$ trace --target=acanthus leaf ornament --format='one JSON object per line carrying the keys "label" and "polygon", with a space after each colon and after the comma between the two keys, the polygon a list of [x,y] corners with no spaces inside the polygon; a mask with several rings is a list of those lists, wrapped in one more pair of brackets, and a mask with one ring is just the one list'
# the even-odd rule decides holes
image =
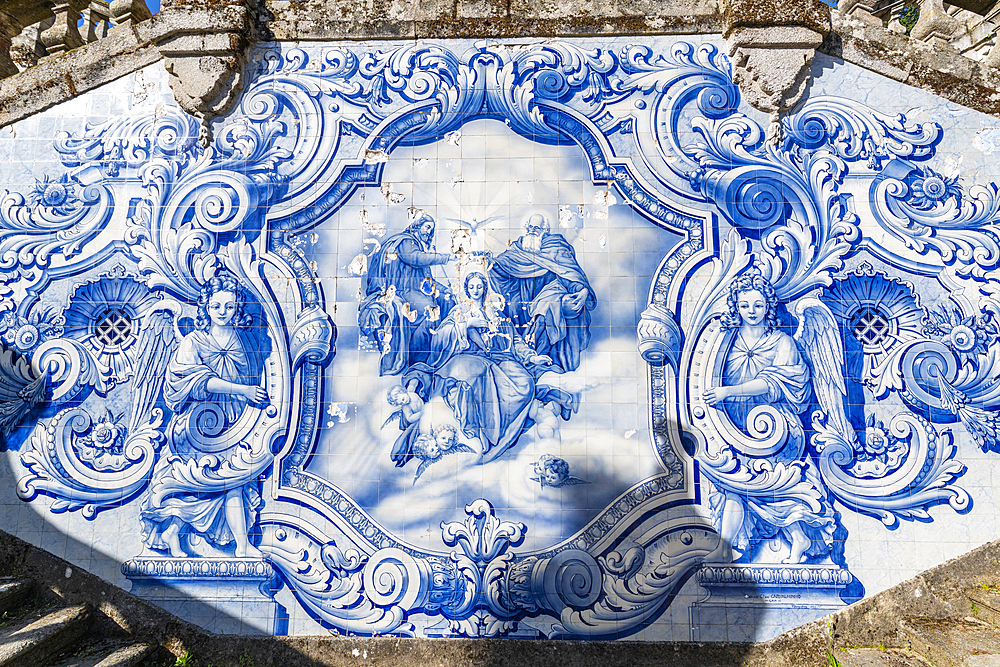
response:
{"label": "acanthus leaf ornament", "polygon": [[100,511],[119,507],[145,488],[163,442],[162,426],[163,412],[154,408],[150,421],[129,433],[108,415],[95,423],[91,415],[81,408],[68,408],[59,412],[49,421],[39,423],[31,436],[29,448],[21,453],[21,459],[30,474],[17,481],[17,493],[23,500],[30,500],[40,493],[52,497],[51,511],[57,512],[82,510],[83,516],[93,520]]}
{"label": "acanthus leaf ornament", "polygon": [[[141,494],[156,550],[171,527],[157,512],[183,494],[219,497],[237,487],[252,499],[262,478],[271,485],[262,512],[285,502],[313,508],[329,525],[322,530],[292,512],[260,523],[261,549],[309,615],[326,628],[366,634],[500,636],[527,625],[550,637],[618,636],[653,622],[695,569],[719,549],[725,518],[753,511],[769,530],[725,533],[751,560],[757,542],[785,541],[787,563],[753,563],[761,573],[788,571],[801,583],[806,560],[843,584],[852,576],[830,543],[841,526],[834,503],[893,525],[900,520],[928,520],[936,504],[964,512],[972,498],[956,484],[964,470],[955,440],[968,434],[986,450],[997,451],[1000,390],[991,380],[1000,357],[995,320],[986,312],[921,310],[913,283],[891,277],[891,267],[927,277],[943,262],[980,286],[1000,258],[997,187],[971,187],[919,163],[933,157],[942,130],[837,98],[813,97],[784,122],[783,140],[774,146],[754,119],[742,114],[729,63],[715,46],[679,43],[662,53],[642,44],[597,48],[567,40],[532,44],[411,44],[380,50],[358,45],[259,51],[256,77],[211,147],[198,146],[200,123],[172,108],[117,119],[56,142],[66,173],[44,177],[26,193],[6,193],[0,203],[0,265],[11,284],[44,297],[46,286],[115,255],[135,270],[77,286],[65,312],[65,331],[43,327],[43,306],[27,300],[2,323],[4,340],[32,360],[11,365],[19,383],[34,387],[14,406],[20,412],[48,385],[57,414],[39,423],[19,457],[27,472],[19,486],[21,497],[49,496],[54,510],[96,515]],[[414,548],[384,529],[351,494],[305,471],[316,441],[337,333],[318,273],[294,239],[330,220],[358,188],[379,185],[396,147],[441,139],[475,118],[501,122],[523,137],[577,147],[592,182],[680,240],[658,266],[635,331],[640,355],[650,364],[651,423],[662,473],[641,480],[596,514],[588,526],[556,548],[519,552],[529,526],[500,518],[485,498],[468,504],[466,520],[440,523],[447,552]],[[170,416],[159,407],[170,363],[181,349],[207,354],[213,343],[196,332],[197,309],[206,286],[231,277],[256,316],[254,344],[232,345],[256,363],[252,402],[237,416],[227,400],[178,402]],[[766,342],[788,357],[784,370],[758,373],[775,396],[744,411],[705,395],[723,387],[739,345],[747,359],[761,352],[724,321],[733,283],[753,274],[773,290],[776,328],[790,332]],[[114,391],[128,392],[134,406],[128,416],[91,409]],[[714,528],[678,510],[689,503],[720,519]],[[883,411],[877,403],[894,392],[912,408]],[[707,583],[734,571],[725,564],[701,570]],[[640,517],[659,517],[663,525],[639,530]],[[919,253],[917,261],[897,262],[902,247]],[[853,383],[869,393],[852,403]],[[848,376],[853,353],[862,372]],[[246,506],[252,524],[260,507]]]}
{"label": "acanthus leaf ornament", "polygon": [[449,546],[460,546],[468,558],[478,564],[485,565],[506,551],[509,546],[517,546],[523,540],[526,528],[525,524],[503,521],[497,518],[492,505],[486,499],[479,499],[466,506],[466,513],[470,516],[463,522],[443,522],[441,526],[444,543]]}
{"label": "acanthus leaf ornament", "polygon": [[0,442],[5,442],[29,412],[33,408],[44,400],[48,392],[48,377],[46,373],[35,375],[27,358],[10,349],[1,349],[0,354]]}

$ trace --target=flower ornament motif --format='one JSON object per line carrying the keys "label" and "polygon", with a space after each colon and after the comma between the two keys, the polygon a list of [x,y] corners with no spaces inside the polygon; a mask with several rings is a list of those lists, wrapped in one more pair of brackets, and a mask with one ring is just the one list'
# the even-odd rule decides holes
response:
{"label": "flower ornament motif", "polygon": [[6,346],[24,354],[29,353],[47,340],[60,337],[63,333],[64,317],[56,312],[53,307],[32,312],[27,318],[21,317],[12,312],[5,313],[0,319],[0,340]]}
{"label": "flower ornament motif", "polygon": [[29,196],[31,201],[34,205],[53,209],[59,212],[64,213],[78,208],[80,202],[76,194],[76,181],[65,173],[55,179],[46,174],[42,180],[38,180]]}
{"label": "flower ornament motif", "polygon": [[957,202],[961,203],[962,191],[958,183],[958,174],[950,178],[926,168],[922,168],[910,179],[910,196],[908,203],[914,208],[921,210],[928,210],[951,198],[955,198]]}
{"label": "flower ornament motif", "polygon": [[122,415],[115,416],[110,411],[106,411],[104,415],[96,422],[88,433],[80,437],[75,441],[74,445],[80,459],[91,468],[100,472],[124,470],[133,463],[125,457],[123,447],[126,437],[126,428],[119,423]]}
{"label": "flower ornament motif", "polygon": [[909,451],[909,447],[905,441],[890,434],[889,430],[881,420],[876,420],[874,414],[870,414],[866,420],[866,427],[863,435],[860,439],[860,450],[856,452],[857,458],[850,471],[856,476],[862,478],[879,478],[898,469]]}
{"label": "flower ornament motif", "polygon": [[1000,336],[1000,331],[991,314],[965,317],[958,307],[941,306],[927,311],[924,323],[924,334],[930,338],[944,344],[955,354],[962,366],[970,365],[978,371],[980,357],[986,354],[989,348]]}

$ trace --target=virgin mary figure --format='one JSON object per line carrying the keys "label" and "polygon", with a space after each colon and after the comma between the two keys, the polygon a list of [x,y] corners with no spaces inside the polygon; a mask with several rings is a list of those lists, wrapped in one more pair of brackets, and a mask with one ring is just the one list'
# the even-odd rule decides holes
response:
{"label": "virgin mary figure", "polygon": [[426,363],[433,375],[432,394],[442,396],[452,410],[461,430],[466,436],[480,440],[484,460],[492,460],[514,445],[525,430],[531,426],[530,409],[536,397],[536,377],[552,364],[550,357],[537,354],[516,336],[509,320],[501,316],[486,302],[489,288],[486,276],[474,271],[466,277],[464,283],[465,300],[453,309],[436,328],[431,338],[429,354]]}

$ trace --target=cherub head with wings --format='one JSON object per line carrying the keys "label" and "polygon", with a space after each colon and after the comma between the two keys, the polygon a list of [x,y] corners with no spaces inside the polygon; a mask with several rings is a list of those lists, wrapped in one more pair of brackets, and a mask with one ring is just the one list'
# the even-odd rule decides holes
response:
{"label": "cherub head with wings", "polygon": [[414,478],[414,484],[430,465],[439,461],[444,455],[462,452],[474,452],[468,446],[458,442],[458,430],[450,424],[435,427],[431,434],[422,434],[417,437],[412,446],[412,453],[420,462]]}
{"label": "cherub head with wings", "polygon": [[433,435],[438,448],[441,454],[451,453],[458,445],[458,433],[456,428],[448,423],[444,425],[434,429]]}
{"label": "cherub head with wings", "polygon": [[559,487],[568,485],[587,484],[585,480],[570,475],[569,465],[565,460],[550,454],[543,454],[538,461],[533,464],[533,469],[536,476],[529,479],[539,482],[543,486]]}

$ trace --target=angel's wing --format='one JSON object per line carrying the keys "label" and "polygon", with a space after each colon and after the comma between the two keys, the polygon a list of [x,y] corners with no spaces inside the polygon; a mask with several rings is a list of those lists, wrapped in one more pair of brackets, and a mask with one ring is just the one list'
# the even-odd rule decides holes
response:
{"label": "angel's wing", "polygon": [[568,476],[562,484],[563,486],[568,485],[574,485],[589,484],[589,482],[578,477]]}
{"label": "angel's wing", "polygon": [[856,440],[856,435],[847,418],[844,406],[844,399],[847,394],[844,377],[844,352],[838,324],[830,309],[817,298],[804,298],[795,303],[794,311],[799,323],[794,339],[805,356],[810,366],[814,391],[820,408],[826,416],[828,426],[836,430],[852,446]]}
{"label": "angel's wing", "polygon": [[416,471],[413,482],[414,486],[419,478],[430,465],[439,459],[421,459],[421,462],[419,466]]}
{"label": "angel's wing", "polygon": [[390,414],[389,416],[383,424],[380,430],[384,429],[387,426],[391,423],[395,422],[401,431],[405,429],[405,423],[403,418],[402,409],[398,409]]}
{"label": "angel's wing", "polygon": [[150,413],[159,395],[166,377],[167,367],[177,348],[178,343],[173,323],[173,315],[170,311],[161,309],[150,312],[142,321],[135,349],[136,367],[129,430],[130,434],[147,422]]}
{"label": "angel's wing", "polygon": [[461,443],[459,443],[452,447],[450,451],[454,453],[463,452],[472,453],[476,452],[470,447]]}

